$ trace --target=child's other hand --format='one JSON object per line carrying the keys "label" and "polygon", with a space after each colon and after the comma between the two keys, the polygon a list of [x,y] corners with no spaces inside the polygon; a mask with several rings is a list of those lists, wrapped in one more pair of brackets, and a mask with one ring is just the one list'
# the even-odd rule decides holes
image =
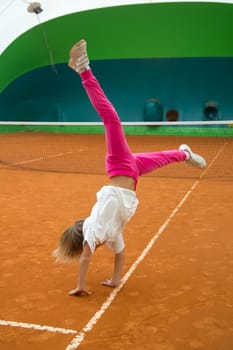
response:
{"label": "child's other hand", "polygon": [[79,288],[75,288],[77,289],[71,290],[68,294],[68,295],[73,296],[87,296],[91,294],[90,292],[85,290],[80,290]]}
{"label": "child's other hand", "polygon": [[115,282],[110,279],[107,280],[100,283],[105,286],[114,288],[118,286],[119,286],[120,282]]}

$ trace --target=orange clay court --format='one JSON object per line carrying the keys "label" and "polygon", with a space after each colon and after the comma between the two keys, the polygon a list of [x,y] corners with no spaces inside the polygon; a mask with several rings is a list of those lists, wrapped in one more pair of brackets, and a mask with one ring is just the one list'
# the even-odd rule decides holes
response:
{"label": "orange clay court", "polygon": [[[0,350],[71,350],[75,349],[92,350],[233,350],[233,201],[233,138],[211,140],[207,138],[160,137],[156,147],[160,150],[177,147],[184,141],[207,158],[208,167],[204,172],[182,164],[171,165],[139,179],[137,193],[140,203],[137,213],[125,229],[126,254],[123,284],[118,290],[101,286],[100,282],[111,276],[113,253],[103,246],[93,256],[87,283],[92,295],[88,297],[70,297],[66,293],[76,285],[77,265],[55,264],[52,253],[63,230],[77,219],[88,216],[91,208],[95,202],[95,196],[100,187],[108,182],[104,172],[104,140],[102,135],[28,133],[0,134],[1,231],[0,248],[0,292]],[[129,141],[133,151],[147,151],[154,147],[154,136],[130,136]]]}

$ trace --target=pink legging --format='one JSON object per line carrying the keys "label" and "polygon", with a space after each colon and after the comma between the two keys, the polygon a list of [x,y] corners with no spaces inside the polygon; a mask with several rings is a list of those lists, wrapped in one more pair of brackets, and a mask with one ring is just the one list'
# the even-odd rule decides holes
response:
{"label": "pink legging", "polygon": [[106,96],[91,70],[89,69],[80,74],[82,83],[91,103],[104,123],[107,150],[106,161],[106,169],[109,177],[118,176],[128,176],[134,178],[136,181],[140,175],[148,173],[156,169],[167,165],[174,162],[180,162],[185,160],[186,156],[185,152],[177,150],[164,151],[160,152],[138,153],[132,153],[127,142],[120,119],[115,109]]}

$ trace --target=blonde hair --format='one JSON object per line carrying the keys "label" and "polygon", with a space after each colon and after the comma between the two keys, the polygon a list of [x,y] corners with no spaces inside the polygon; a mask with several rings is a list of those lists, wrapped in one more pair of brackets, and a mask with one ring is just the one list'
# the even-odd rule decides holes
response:
{"label": "blonde hair", "polygon": [[58,244],[58,247],[53,251],[53,255],[56,259],[57,262],[70,262],[74,259],[81,255],[83,248],[83,226],[84,220],[79,220],[73,225],[66,229],[62,235]]}

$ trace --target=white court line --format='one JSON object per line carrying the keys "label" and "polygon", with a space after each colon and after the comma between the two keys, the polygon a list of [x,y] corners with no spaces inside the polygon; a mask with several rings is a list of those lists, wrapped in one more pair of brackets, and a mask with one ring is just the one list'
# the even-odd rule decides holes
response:
{"label": "white court line", "polygon": [[208,171],[212,166],[214,163],[218,158],[223,151],[225,146],[229,143],[226,141],[216,154],[215,156],[204,171],[200,177],[201,180],[204,177]]}
{"label": "white court line", "polygon": [[19,162],[9,164],[5,165],[2,165],[2,167],[7,167],[5,168],[18,165],[23,164],[30,163],[42,160],[46,160],[45,159],[58,157],[68,154],[73,153],[72,151],[68,151],[68,152],[53,154],[48,156],[32,159],[27,160]]}
{"label": "white court line", "polygon": [[65,334],[77,334],[77,332],[76,330],[60,328],[57,327],[45,326],[35,324],[18,322],[12,321],[0,320],[0,326],[6,326],[19,327],[23,328],[39,330],[44,331],[55,332]]}
{"label": "white court line", "polygon": [[137,267],[143,260],[149,252],[159,237],[163,232],[166,228],[172,219],[177,213],[187,199],[200,182],[199,178],[191,187],[190,189],[169,216],[150,241],[139,257],[137,259],[131,266],[123,277],[119,286],[115,288],[100,308],[88,322],[78,334],[77,334],[66,348],[65,350],[73,350],[77,349],[84,339],[87,333],[91,331],[94,326],[102,316],[111,304],[117,295],[124,285],[128,280]]}

